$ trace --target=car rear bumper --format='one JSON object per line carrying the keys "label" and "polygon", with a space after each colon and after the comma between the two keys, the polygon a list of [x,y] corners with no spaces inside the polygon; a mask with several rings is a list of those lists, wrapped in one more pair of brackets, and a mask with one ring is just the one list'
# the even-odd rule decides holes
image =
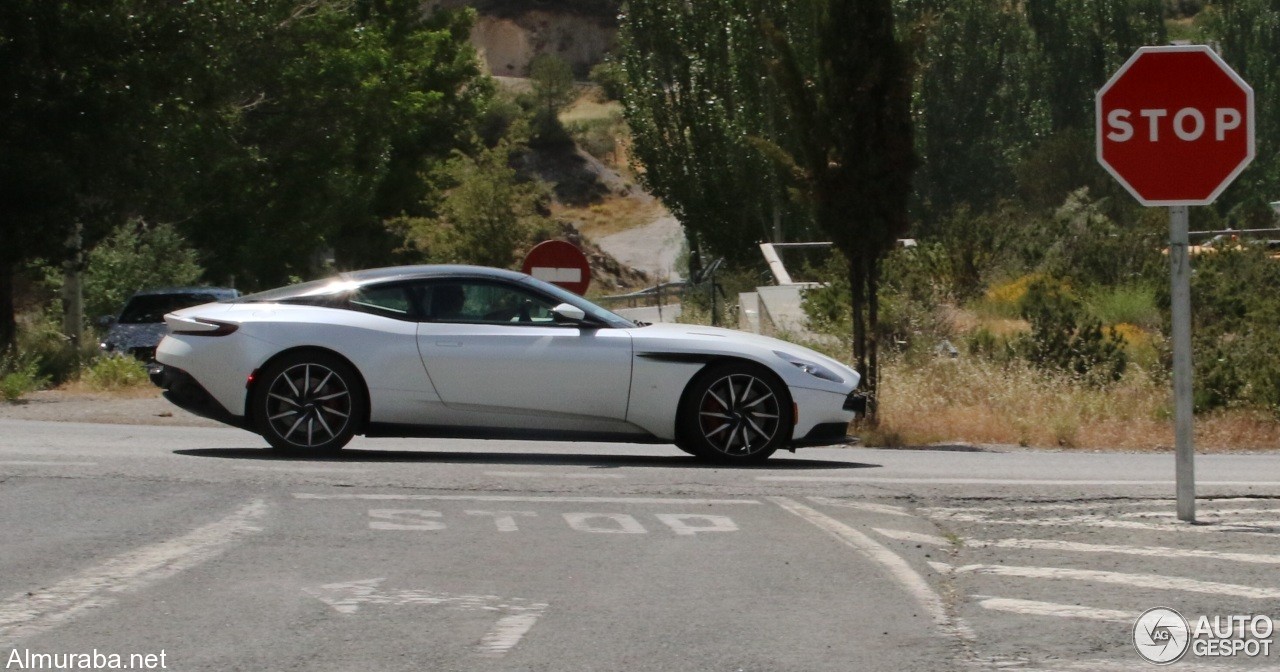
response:
{"label": "car rear bumper", "polygon": [[151,381],[164,391],[162,396],[178,407],[197,416],[209,418],[242,429],[249,429],[247,417],[233,415],[215,399],[210,393],[185,371],[171,366],[155,363],[149,369]]}

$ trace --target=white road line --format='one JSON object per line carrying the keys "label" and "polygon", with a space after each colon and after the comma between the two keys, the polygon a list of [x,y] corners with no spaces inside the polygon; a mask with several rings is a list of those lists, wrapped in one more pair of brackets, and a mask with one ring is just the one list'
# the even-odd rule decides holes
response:
{"label": "white road line", "polygon": [[487,471],[483,473],[488,476],[510,478],[521,478],[528,477],[578,479],[621,479],[626,477],[621,474],[564,473],[540,472]]}
{"label": "white road line", "polygon": [[929,564],[939,571],[950,571],[958,574],[969,573],[1022,578],[1060,580],[1071,580],[1128,586],[1136,588],[1179,591],[1255,599],[1280,599],[1280,590],[1196,580],[1179,577],[1133,574],[1095,570],[974,564],[955,567],[942,563],[932,562]]}
{"label": "white road line", "polygon": [[1137,521],[1108,519],[1097,515],[1041,518],[1037,519],[1000,519],[978,514],[955,513],[957,514],[939,514],[935,517],[950,521],[982,524],[1027,526],[1036,527],[1073,527],[1078,526],[1159,531],[1209,533],[1234,532],[1257,534],[1272,534],[1280,531],[1280,521],[1275,520],[1253,521],[1232,521],[1228,523],[1215,523],[1207,525],[1190,525],[1183,523],[1146,523]]}
{"label": "white road line", "polygon": [[[953,545],[950,541],[942,537],[920,533],[900,530],[877,528],[873,528],[874,531],[883,536],[897,540],[943,547]],[[970,545],[970,542],[966,541],[964,545]]]}
{"label": "white road line", "polygon": [[941,596],[933,590],[926,580],[902,558],[867,535],[847,525],[816,510],[785,497],[768,498],[787,511],[807,521],[886,569],[894,580],[915,599],[935,623],[945,632],[966,641],[973,640],[973,634],[966,625],[948,614]]}
{"label": "white road line", "polygon": [[[1034,662],[1027,660],[1011,660],[989,659],[984,661],[987,665],[1012,672],[1131,672],[1144,669],[1160,669],[1149,665],[1144,668],[1138,668],[1135,660],[1104,660],[1064,661],[1053,660]],[[1229,666],[1205,662],[1187,657],[1179,661],[1174,667],[1178,672],[1228,672],[1243,669],[1236,666]]]}
{"label": "white road line", "polygon": [[761,501],[748,499],[712,499],[624,497],[564,496],[517,496],[495,495],[417,495],[395,494],[328,494],[294,493],[293,498],[303,500],[360,500],[383,501],[435,501],[553,503],[610,503],[648,505],[688,504],[701,505],[759,505]]}
{"label": "white road line", "polygon": [[843,500],[834,498],[814,496],[808,498],[810,502],[820,505],[855,509],[869,512],[900,516],[914,516],[908,510],[903,507],[865,502]]}
{"label": "white road line", "polygon": [[[1199,508],[1199,518],[1215,518],[1221,516],[1255,515],[1272,513],[1280,516],[1280,510],[1274,510],[1251,508],[1223,509]],[[1176,517],[1176,511],[1136,511],[1122,513],[1118,516],[1125,518],[1166,518],[1171,519]]]}
{"label": "white road line", "polygon": [[6,460],[0,462],[0,466],[93,466],[97,466],[97,462],[52,461],[20,460]]}
{"label": "white road line", "polygon": [[1133,623],[1139,616],[1139,612],[1131,612],[1027,600],[974,595],[973,597],[981,607],[989,610],[1027,615],[1046,616],[1116,622]]}
{"label": "white road line", "polygon": [[[911,484],[926,485],[930,484],[953,485],[1012,485],[1087,486],[1174,486],[1174,480],[1088,480],[953,478],[948,477],[928,478],[908,478],[841,476],[760,476],[755,479],[764,482],[858,483],[887,484]],[[1238,487],[1257,486],[1280,487],[1280,481],[1197,481],[1198,486],[1213,487]]]}
{"label": "white road line", "polygon": [[[1095,544],[1057,540],[1008,538],[993,540],[964,539],[962,543],[966,548],[997,548],[1115,554],[1154,557],[1165,559],[1184,558],[1207,559],[1254,564],[1280,564],[1280,555],[1255,554],[1166,547],[1143,547]],[[941,537],[893,529],[873,528],[875,532],[892,539],[944,547],[952,545],[951,541]]]}
{"label": "white road line", "polygon": [[[1001,506],[988,506],[922,507],[917,512],[928,514],[977,513],[1039,513],[1058,510],[1084,510],[1136,506],[1172,506],[1175,501],[1171,499],[1141,499],[1137,500],[1117,500],[1082,502],[1048,502]],[[1202,508],[1206,505],[1199,503]]]}
{"label": "white road line", "polygon": [[73,618],[86,610],[111,603],[115,594],[136,591],[216,557],[234,542],[251,533],[261,531],[257,524],[267,511],[267,505],[261,500],[256,500],[218,521],[200,527],[182,536],[127,552],[78,573],[47,588],[18,594],[0,603],[0,641],[22,639],[45,631]]}
{"label": "white road line", "polygon": [[367,472],[368,469],[356,467],[319,467],[297,466],[255,466],[237,465],[232,467],[238,470],[264,472],[289,473],[354,473]]}

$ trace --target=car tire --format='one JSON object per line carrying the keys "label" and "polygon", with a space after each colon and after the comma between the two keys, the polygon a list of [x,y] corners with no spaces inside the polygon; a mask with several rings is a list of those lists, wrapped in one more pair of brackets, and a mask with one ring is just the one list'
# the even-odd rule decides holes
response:
{"label": "car tire", "polygon": [[300,352],[281,357],[259,372],[251,403],[256,430],[276,449],[291,454],[331,454],[337,452],[349,442],[362,422],[368,406],[359,374],[350,364],[337,356],[320,352]]}
{"label": "car tire", "polygon": [[711,366],[693,380],[682,400],[677,422],[679,445],[685,451],[716,462],[735,464],[756,464],[764,461],[789,440],[793,425],[791,401],[785,384],[773,373],[758,365],[736,362]]}

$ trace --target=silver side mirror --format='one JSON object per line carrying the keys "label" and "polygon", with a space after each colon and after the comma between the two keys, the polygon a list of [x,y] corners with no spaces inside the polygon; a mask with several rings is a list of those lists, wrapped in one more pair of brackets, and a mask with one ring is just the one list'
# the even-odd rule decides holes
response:
{"label": "silver side mirror", "polygon": [[562,303],[551,309],[553,320],[557,323],[567,323],[580,324],[584,322],[586,318],[586,314],[583,310],[568,303]]}

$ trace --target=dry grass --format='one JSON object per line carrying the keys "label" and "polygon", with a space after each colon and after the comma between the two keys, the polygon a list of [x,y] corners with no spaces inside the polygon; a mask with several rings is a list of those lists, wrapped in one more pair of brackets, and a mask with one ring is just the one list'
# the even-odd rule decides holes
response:
{"label": "dry grass", "polygon": [[623,107],[621,103],[616,101],[601,100],[597,92],[585,92],[557,115],[563,124],[586,121],[620,119],[623,113]]}
{"label": "dry grass", "polygon": [[[883,372],[880,409],[881,426],[865,439],[870,443],[889,441],[899,445],[924,445],[941,442],[959,442],[1087,449],[1168,450],[1174,444],[1169,406],[1170,391],[1141,369],[1131,370],[1120,384],[1100,389],[1063,376],[1053,375],[1019,362],[998,364],[974,358],[909,363],[901,360],[891,361]],[[1280,423],[1260,412],[1230,411],[1196,419],[1196,450],[1214,452],[1280,448]]]}
{"label": "dry grass", "polygon": [[577,229],[588,238],[597,239],[603,236],[623,231],[646,224],[669,214],[659,201],[645,195],[632,196],[608,196],[603,201],[586,207],[572,207],[561,204],[552,204],[552,217],[573,222]]}

